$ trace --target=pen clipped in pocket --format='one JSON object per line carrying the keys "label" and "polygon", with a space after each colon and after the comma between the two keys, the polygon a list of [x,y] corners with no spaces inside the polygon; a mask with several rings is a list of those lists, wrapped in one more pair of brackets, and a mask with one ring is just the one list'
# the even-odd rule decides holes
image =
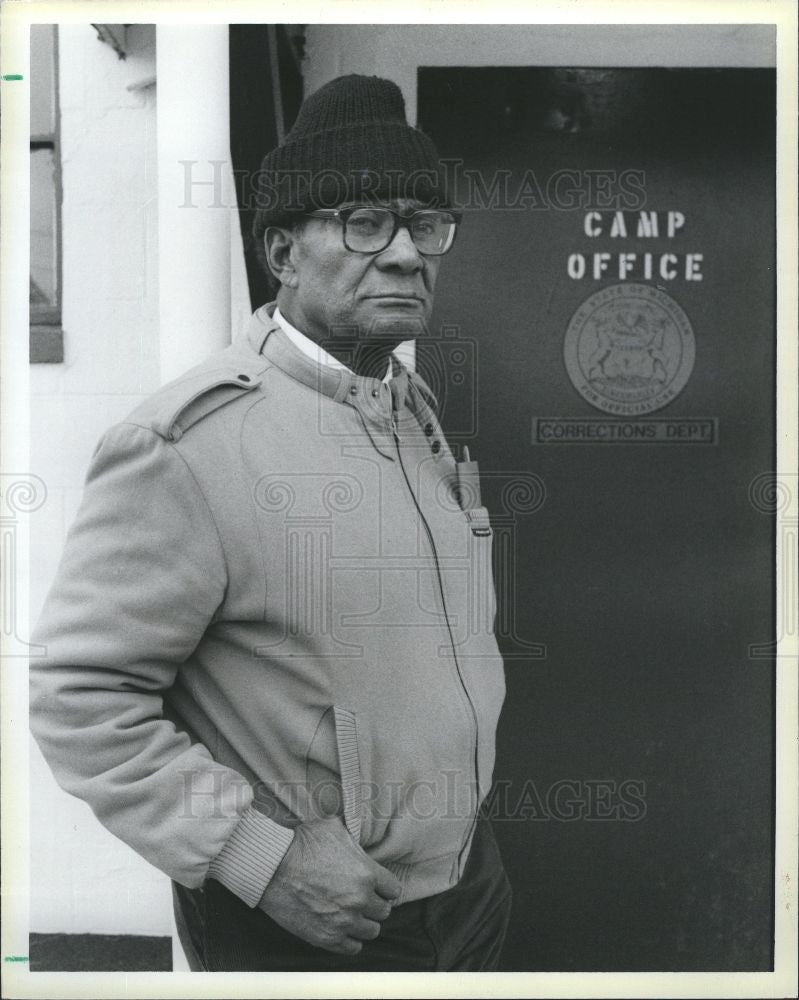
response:
{"label": "pen clipped in pocket", "polygon": [[471,510],[480,510],[482,504],[480,487],[478,463],[471,460],[468,446],[463,445],[463,460],[456,463],[457,489],[458,500],[462,510],[468,513]]}

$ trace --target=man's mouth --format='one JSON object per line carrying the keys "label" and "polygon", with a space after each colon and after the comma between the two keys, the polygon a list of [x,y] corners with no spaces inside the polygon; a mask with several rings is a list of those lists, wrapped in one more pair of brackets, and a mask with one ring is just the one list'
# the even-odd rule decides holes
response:
{"label": "man's mouth", "polygon": [[394,301],[396,300],[412,302],[423,302],[424,300],[421,296],[413,294],[389,292],[365,296],[365,298],[370,299],[390,300]]}

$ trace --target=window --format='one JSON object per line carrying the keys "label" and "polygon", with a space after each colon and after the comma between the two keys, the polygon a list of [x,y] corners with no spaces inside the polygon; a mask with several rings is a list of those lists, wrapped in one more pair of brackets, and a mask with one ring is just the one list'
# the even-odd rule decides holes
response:
{"label": "window", "polygon": [[32,25],[30,31],[31,54],[30,221],[30,359],[32,363],[55,363],[63,361],[63,342],[61,326],[61,241],[60,222],[61,188],[57,91],[58,71],[57,48],[57,29],[55,25]]}

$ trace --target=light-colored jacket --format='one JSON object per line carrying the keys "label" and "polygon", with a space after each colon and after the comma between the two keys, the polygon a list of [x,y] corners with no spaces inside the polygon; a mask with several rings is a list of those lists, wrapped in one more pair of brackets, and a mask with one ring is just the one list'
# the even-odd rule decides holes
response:
{"label": "light-colored jacket", "polygon": [[442,891],[457,883],[468,855],[476,812],[491,783],[497,720],[505,692],[502,663],[493,634],[495,603],[491,564],[491,527],[484,507],[461,508],[455,488],[455,463],[434,413],[432,394],[418,375],[404,372],[390,384],[318,365],[296,349],[263,306],[238,342],[156,393],[102,438],[93,458],[81,507],[34,637],[48,652],[31,664],[32,730],[61,786],[89,803],[103,825],[174,879],[192,888],[215,876],[253,907],[289,846],[297,823],[319,815],[340,813],[353,839],[399,878],[404,902]]}

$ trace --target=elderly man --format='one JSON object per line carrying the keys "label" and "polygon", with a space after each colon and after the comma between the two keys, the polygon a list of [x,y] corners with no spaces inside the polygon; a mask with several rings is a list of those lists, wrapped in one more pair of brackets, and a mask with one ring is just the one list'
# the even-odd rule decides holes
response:
{"label": "elderly man", "polygon": [[490,526],[471,463],[456,463],[438,424],[430,388],[391,353],[401,342],[426,333],[440,260],[452,245],[459,219],[447,206],[437,155],[428,137],[407,125],[401,92],[386,79],[351,76],[332,81],[308,99],[284,144],[265,158],[256,229],[268,267],[279,284],[276,302],[257,310],[243,338],[155,394],[106,434],[94,454],[83,501],[36,632],[48,655],[32,665],[32,729],[61,786],[88,802],[104,826],[173,879],[177,923],[193,968],[211,970],[475,970],[495,968],[508,918],[510,892],[489,824],[478,812],[491,784],[496,725],[504,695],[503,669],[495,640]]}

